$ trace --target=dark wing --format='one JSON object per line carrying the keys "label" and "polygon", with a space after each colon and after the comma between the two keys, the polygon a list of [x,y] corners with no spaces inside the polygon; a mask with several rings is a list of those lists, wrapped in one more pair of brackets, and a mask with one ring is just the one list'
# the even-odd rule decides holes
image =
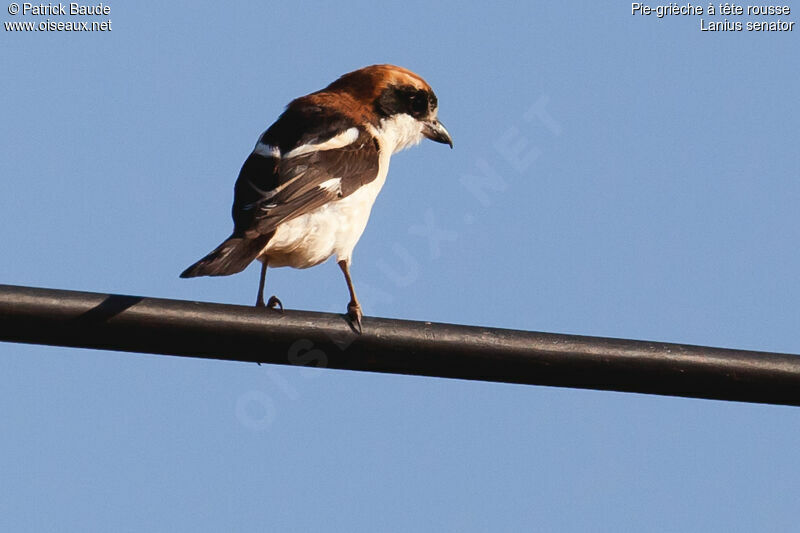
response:
{"label": "dark wing", "polygon": [[184,271],[180,277],[229,275],[241,271],[259,255],[280,223],[309,212],[333,200],[347,196],[377,177],[379,170],[379,147],[376,139],[345,116],[318,105],[312,105],[302,98],[293,102],[279,119],[263,134],[255,148],[243,165],[236,183],[232,213],[234,221],[234,233],[214,250]]}
{"label": "dark wing", "polygon": [[[271,128],[264,135],[243,166],[236,183],[233,216],[235,224],[234,234],[250,238],[272,233],[279,224],[309,212],[329,202],[346,196],[375,179],[378,173],[379,161],[378,143],[368,132],[353,125],[343,129],[341,122],[334,121],[335,127],[326,132],[309,129],[293,143],[286,143],[279,139],[272,139]],[[286,117],[282,116],[276,126]],[[279,147],[280,153],[272,147]],[[267,144],[270,139],[275,144]]]}

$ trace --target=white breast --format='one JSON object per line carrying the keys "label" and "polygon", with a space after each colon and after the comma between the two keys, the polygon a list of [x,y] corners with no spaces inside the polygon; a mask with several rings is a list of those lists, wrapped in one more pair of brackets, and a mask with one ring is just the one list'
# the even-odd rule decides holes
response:
{"label": "white breast", "polygon": [[365,229],[373,204],[385,180],[385,169],[378,178],[345,198],[334,201],[306,214],[279,225],[274,236],[269,242],[262,253],[268,256],[270,266],[290,266],[296,268],[305,268],[317,265],[335,254],[337,260],[349,260],[356,244]]}
{"label": "white breast", "polygon": [[377,137],[380,145],[380,158],[378,175],[373,181],[346,197],[329,203],[315,210],[279,225],[275,234],[263,251],[260,260],[268,259],[270,266],[290,266],[296,268],[307,268],[321,263],[335,255],[337,260],[350,260],[355,246],[364,231],[373,205],[386,180],[391,154],[421,141],[421,125],[411,117],[403,114],[381,123],[381,127],[371,131]]}

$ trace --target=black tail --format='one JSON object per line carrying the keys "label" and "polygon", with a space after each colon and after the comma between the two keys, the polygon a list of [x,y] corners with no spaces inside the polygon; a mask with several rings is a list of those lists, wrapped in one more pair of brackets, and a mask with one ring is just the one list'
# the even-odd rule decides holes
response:
{"label": "black tail", "polygon": [[242,271],[259,255],[272,235],[262,235],[254,239],[239,237],[230,237],[209,254],[188,268],[180,274],[180,278],[188,278],[200,276],[221,276],[234,274]]}

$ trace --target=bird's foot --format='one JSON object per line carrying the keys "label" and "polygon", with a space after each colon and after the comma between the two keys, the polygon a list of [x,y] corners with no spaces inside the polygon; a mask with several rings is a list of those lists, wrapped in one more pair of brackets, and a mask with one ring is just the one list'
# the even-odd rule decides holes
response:
{"label": "bird's foot", "polygon": [[270,309],[279,310],[282,314],[284,310],[282,302],[274,295],[268,299],[266,304],[263,299],[263,296],[259,296],[256,303],[256,307],[260,308],[265,307]]}
{"label": "bird's foot", "polygon": [[282,315],[284,312],[284,308],[282,302],[273,294],[268,300],[266,304],[266,308],[267,307],[274,310],[278,310]]}
{"label": "bird's foot", "polygon": [[360,304],[351,301],[348,305],[347,310],[347,314],[351,322],[351,326],[356,333],[361,334],[362,332],[362,318],[363,316]]}

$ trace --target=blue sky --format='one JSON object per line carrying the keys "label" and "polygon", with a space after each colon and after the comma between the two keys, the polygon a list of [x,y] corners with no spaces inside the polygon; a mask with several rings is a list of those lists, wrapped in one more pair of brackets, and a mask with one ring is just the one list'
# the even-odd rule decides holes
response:
{"label": "blue sky", "polygon": [[[455,137],[454,151],[430,142],[398,155],[354,258],[353,273],[366,315],[800,353],[800,254],[798,247],[800,68],[798,33],[700,32],[700,17],[632,17],[629,3],[566,2],[537,5],[430,2],[285,3],[111,2],[111,33],[0,32],[1,154],[0,283],[244,304],[254,301],[258,268],[228,278],[180,280],[178,274],[229,234],[233,181],[258,136],[293,98],[320,88],[345,72],[373,63],[397,63],[422,74],[438,93],[441,119]],[[261,531],[791,531],[798,520],[800,412],[795,408],[221,362],[0,343],[0,530]],[[267,287],[290,308],[344,312],[348,294],[335,263],[311,270],[271,270]],[[1,21],[43,19],[5,13]],[[493,184],[475,191],[475,177]]]}

